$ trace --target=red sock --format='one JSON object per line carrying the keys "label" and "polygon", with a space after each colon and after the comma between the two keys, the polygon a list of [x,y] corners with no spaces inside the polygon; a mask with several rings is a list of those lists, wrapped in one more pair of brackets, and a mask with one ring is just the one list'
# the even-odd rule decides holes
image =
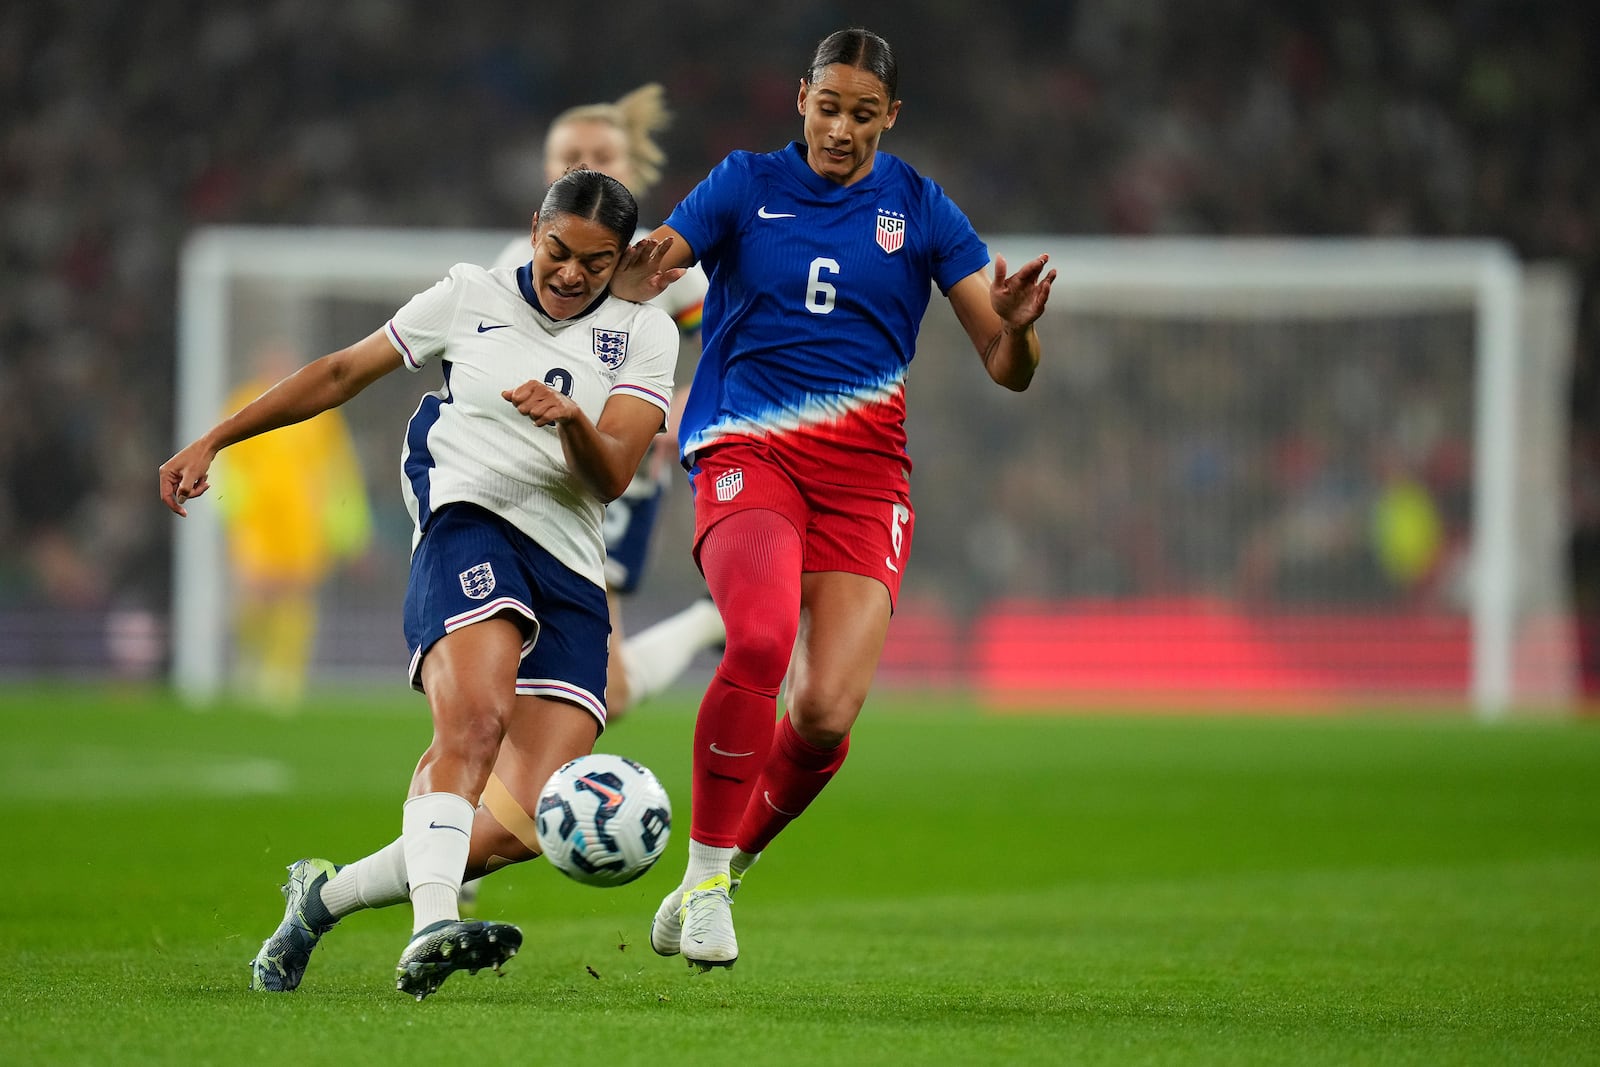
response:
{"label": "red sock", "polygon": [[737,835],[737,847],[748,853],[760,852],[815,799],[843,764],[849,750],[849,736],[835,749],[819,748],[803,740],[785,715],[779,722],[768,759],[745,811]]}
{"label": "red sock", "polygon": [[790,660],[798,628],[802,545],[796,529],[777,512],[754,510],[733,514],[713,527],[702,542],[699,561],[711,593],[726,626],[727,642],[722,660],[700,706],[695,726],[690,837],[713,847],[734,847],[737,828],[771,749],[777,697]]}

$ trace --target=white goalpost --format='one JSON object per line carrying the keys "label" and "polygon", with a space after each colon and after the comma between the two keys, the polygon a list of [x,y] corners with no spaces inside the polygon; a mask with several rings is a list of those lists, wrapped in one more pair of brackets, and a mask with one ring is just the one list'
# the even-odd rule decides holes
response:
{"label": "white goalpost", "polygon": [[[1471,700],[1480,717],[1497,719],[1512,705],[1517,572],[1516,505],[1520,265],[1505,245],[1491,242],[1453,241],[1325,240],[1320,241],[1127,239],[1071,242],[1052,261],[1060,272],[1055,298],[1069,315],[1075,309],[1156,309],[1211,317],[1233,315],[1367,315],[1402,308],[1470,307],[1475,321],[1475,441],[1470,614],[1472,627]],[[1029,247],[1047,247],[1041,238],[996,243],[996,250],[1013,247],[1018,261]]]}
{"label": "white goalpost", "polygon": [[[1500,242],[1366,239],[1086,239],[1041,234],[991,236],[990,248],[1013,267],[1044,251],[1060,274],[1041,328],[1047,360],[1023,399],[987,386],[946,303],[934,294],[908,385],[917,526],[914,557],[884,664],[954,663],[945,678],[1003,701],[1017,694],[1047,703],[1115,699],[1128,686],[1157,701],[1211,691],[1218,699],[1454,700],[1489,721],[1520,709],[1563,707],[1576,687],[1565,564],[1565,395],[1575,315],[1572,281],[1562,270],[1526,267]],[[489,263],[511,235],[503,231],[209,228],[191,237],[180,264],[178,440],[187,442],[214,422],[254,343],[288,336],[309,359],[358,339],[458,261]],[[199,506],[177,524],[173,598],[173,681],[187,700],[206,701],[229,685],[228,567],[215,509]],[[400,677],[397,618],[407,531],[396,529],[378,574],[327,593],[331,617],[315,668],[325,678]],[[402,421],[430,382],[398,381],[389,402],[350,404],[377,501],[391,493]],[[692,565],[659,566],[641,596],[676,602],[696,591]],[[655,557],[689,559],[681,521],[663,530]],[[681,520],[688,493],[668,500]]]}

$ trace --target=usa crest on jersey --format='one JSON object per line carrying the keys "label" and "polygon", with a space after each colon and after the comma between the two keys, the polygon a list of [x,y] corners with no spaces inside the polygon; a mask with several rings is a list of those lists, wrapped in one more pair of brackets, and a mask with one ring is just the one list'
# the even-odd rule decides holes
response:
{"label": "usa crest on jersey", "polygon": [[723,474],[715,480],[715,491],[718,501],[725,502],[733,499],[743,489],[743,480],[742,469],[734,469]]}
{"label": "usa crest on jersey", "polygon": [[626,331],[622,331],[592,328],[593,352],[605,366],[614,370],[621,365],[626,356],[628,335]]}
{"label": "usa crest on jersey", "polygon": [[883,209],[879,209],[877,216],[876,233],[876,242],[885,252],[891,254],[897,251],[903,246],[906,232],[906,219],[904,214]]}

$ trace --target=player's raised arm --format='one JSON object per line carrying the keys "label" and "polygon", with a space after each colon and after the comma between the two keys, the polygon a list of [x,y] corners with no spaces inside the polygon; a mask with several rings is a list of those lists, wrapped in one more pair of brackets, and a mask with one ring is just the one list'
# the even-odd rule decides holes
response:
{"label": "player's raised arm", "polygon": [[1017,392],[1028,388],[1039,361],[1040,347],[1034,324],[1044,310],[1057,271],[1043,272],[1049,257],[1043,254],[1030,261],[1014,274],[1007,275],[1004,257],[995,257],[992,280],[987,270],[979,270],[950,288],[949,298],[957,316],[993,381]]}

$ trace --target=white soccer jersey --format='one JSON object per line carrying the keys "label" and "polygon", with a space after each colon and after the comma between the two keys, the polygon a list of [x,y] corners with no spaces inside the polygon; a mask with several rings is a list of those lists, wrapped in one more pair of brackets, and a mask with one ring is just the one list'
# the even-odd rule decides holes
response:
{"label": "white soccer jersey", "polygon": [[[698,264],[688,268],[683,276],[652,300],[649,304],[659,307],[670,315],[682,333],[692,334],[699,330],[702,316],[701,309],[708,287],[707,276]],[[510,240],[494,261],[493,268],[516,267],[529,262],[532,254],[531,234],[525,233]],[[640,228],[633,237],[635,242],[649,235],[650,229]]]}
{"label": "white soccer jersey", "polygon": [[437,358],[443,371],[444,387],[424,397],[409,423],[403,453],[403,492],[419,539],[434,511],[450,501],[475,503],[507,519],[572,570],[603,586],[602,504],[567,466],[556,427],[538,427],[500,394],[528,380],[539,380],[571,397],[591,420],[597,420],[610,396],[621,393],[644,399],[668,412],[679,342],[671,320],[659,309],[604,296],[584,313],[562,322],[551,319],[538,307],[526,264],[518,269],[490,269],[458,263],[443,280],[411,299],[387,324],[386,335],[413,372]]}

